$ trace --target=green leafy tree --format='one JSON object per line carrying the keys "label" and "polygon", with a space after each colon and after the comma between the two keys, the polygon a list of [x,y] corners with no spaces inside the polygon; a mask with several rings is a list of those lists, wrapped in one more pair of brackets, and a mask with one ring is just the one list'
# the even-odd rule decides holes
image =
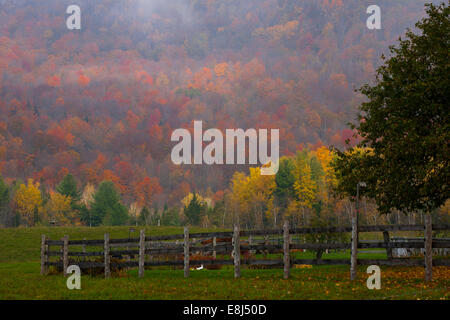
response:
{"label": "green leafy tree", "polygon": [[291,199],[295,197],[294,186],[296,180],[295,171],[295,165],[292,159],[284,157],[280,159],[279,169],[275,177],[275,181],[276,185],[274,192],[275,197],[277,205],[284,211],[286,209]]}
{"label": "green leafy tree", "polygon": [[81,196],[81,194],[79,190],[78,191],[77,183],[73,175],[71,174],[67,174],[58,185],[56,189],[59,193],[63,195],[68,196],[71,198],[73,203],[75,203],[79,201]]}
{"label": "green leafy tree", "polygon": [[39,224],[41,222],[41,218],[39,214],[39,210],[37,206],[36,206],[33,211],[33,219],[35,224]]}
{"label": "green leafy tree", "polygon": [[214,206],[213,208],[208,209],[208,216],[210,221],[212,225],[217,227],[222,226],[224,216],[226,207],[225,203],[225,199],[220,199],[222,200],[217,201]]}
{"label": "green leafy tree", "polygon": [[[21,216],[16,203],[14,201],[11,208],[10,208],[13,221],[12,220],[12,225],[16,227],[20,225],[21,221]],[[11,199],[15,199],[18,192],[20,190],[20,186],[24,183],[22,179],[18,179],[13,181],[10,187],[10,195]]]}
{"label": "green leafy tree", "polygon": [[150,211],[149,210],[145,205],[143,209],[142,209],[138,219],[138,224],[143,226],[146,225],[150,215]]}
{"label": "green leafy tree", "polygon": [[161,225],[166,226],[177,226],[181,225],[178,210],[179,209],[175,207],[173,208],[165,208],[162,215],[161,220]]}
{"label": "green leafy tree", "polygon": [[159,212],[158,206],[157,203],[154,207],[153,212],[153,214],[150,214],[150,222],[149,220],[150,225],[155,226],[161,225],[160,224],[160,222],[161,218]]}
{"label": "green leafy tree", "polygon": [[205,205],[200,202],[198,198],[196,193],[194,191],[193,197],[187,207],[184,208],[184,213],[187,219],[188,224],[193,225],[199,225],[202,217],[205,211]]}
{"label": "green leafy tree", "polygon": [[[346,162],[354,164],[362,179],[368,184],[366,193],[375,199],[381,213],[387,213],[394,209],[406,212],[421,211],[430,212],[443,205],[449,197],[450,165],[450,125],[449,121],[450,63],[450,31],[449,8],[447,4],[443,3],[437,7],[432,4],[426,4],[427,16],[415,25],[419,32],[415,35],[411,30],[407,31],[405,40],[399,39],[399,45],[390,47],[391,55],[377,71],[376,83],[372,86],[366,85],[359,90],[369,99],[360,108],[359,125],[352,125],[361,138],[359,146],[364,148],[369,147],[374,151],[363,154],[358,161],[352,151],[338,154],[341,160],[337,162],[337,171],[349,170],[348,165],[338,166]],[[350,174],[348,178],[353,179],[355,175]]]}
{"label": "green leafy tree", "polygon": [[[372,185],[376,184],[376,177],[370,174],[370,169],[372,165],[373,155],[373,150],[369,148],[354,147],[346,152],[336,151],[337,156],[332,160],[332,165],[335,169],[337,184],[334,189],[335,193],[342,198],[346,197],[350,197],[351,200],[354,200],[356,196],[356,187],[359,182],[366,182],[366,184]],[[367,192],[367,188],[360,188],[360,195],[365,195]]]}
{"label": "green leafy tree", "polygon": [[[64,177],[56,188],[57,192],[65,196],[70,197],[71,201],[71,207],[74,212],[76,216],[78,216],[81,221],[87,222],[87,225],[92,225],[88,222],[91,220],[85,220],[86,218],[90,218],[90,212],[88,208],[87,208],[85,204],[80,203],[81,197],[81,190],[78,189],[76,180],[73,175],[69,173]],[[45,197],[44,198],[44,202],[46,202]]]}
{"label": "green leafy tree", "polygon": [[8,223],[9,206],[10,198],[10,192],[9,187],[3,180],[2,176],[0,176],[0,223],[4,225]]}
{"label": "green leafy tree", "polygon": [[120,201],[120,196],[115,187],[113,182],[109,181],[103,181],[99,186],[98,191],[95,193],[93,202],[91,206],[91,218],[92,226],[97,226],[101,224],[106,225],[110,225],[114,226],[119,225],[123,225],[128,219],[128,213],[126,208]]}
{"label": "green leafy tree", "polygon": [[92,226],[92,213],[90,209],[84,204],[81,204],[79,207],[78,213],[80,218],[80,221],[87,225],[88,226]]}

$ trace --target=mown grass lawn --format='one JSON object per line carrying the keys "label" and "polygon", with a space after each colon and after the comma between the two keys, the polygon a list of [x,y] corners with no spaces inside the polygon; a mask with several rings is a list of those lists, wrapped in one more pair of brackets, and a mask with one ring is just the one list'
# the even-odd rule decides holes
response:
{"label": "mown grass lawn", "polygon": [[104,279],[100,277],[82,276],[81,290],[67,290],[66,279],[61,275],[40,276],[38,262],[0,263],[0,299],[415,299],[450,299],[450,273],[447,267],[434,267],[434,281],[428,285],[423,284],[423,268],[398,267],[382,268],[382,288],[378,290],[367,290],[365,268],[359,268],[359,280],[350,282],[348,266],[320,266],[309,269],[292,269],[290,280],[282,280],[282,269],[251,270],[243,269],[241,279],[234,279],[232,269],[191,271],[191,276],[187,280],[183,276],[183,270],[146,270],[144,279],[138,278],[136,270],[130,270],[126,275]]}
{"label": "mown grass lawn", "polygon": [[[108,279],[83,275],[81,281],[82,290],[67,290],[66,279],[61,275],[40,276],[39,252],[40,234],[44,233],[57,240],[67,233],[73,239],[102,239],[104,232],[110,232],[111,238],[128,237],[128,227],[112,228],[52,228],[0,229],[0,299],[446,299],[450,299],[450,267],[434,267],[433,272],[433,282],[425,285],[423,267],[382,267],[382,290],[369,290],[366,286],[366,267],[360,266],[357,281],[353,282],[349,281],[349,266],[317,266],[302,269],[292,268],[290,280],[282,280],[283,269],[269,269],[251,270],[243,267],[241,279],[234,279],[233,269],[229,266],[219,270],[193,270],[189,279],[183,278],[183,270],[174,270],[157,268],[146,270],[144,279],[139,279],[135,268]],[[145,234],[158,234],[181,233],[183,228],[148,228]],[[366,253],[362,252],[359,258],[383,258],[384,253]],[[348,252],[325,254],[322,258],[337,258],[348,257]],[[303,258],[311,258],[311,253],[298,254]]]}

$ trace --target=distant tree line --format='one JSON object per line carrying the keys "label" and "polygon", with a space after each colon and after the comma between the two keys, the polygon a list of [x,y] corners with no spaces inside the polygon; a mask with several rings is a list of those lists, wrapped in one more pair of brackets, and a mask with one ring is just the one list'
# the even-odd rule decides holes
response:
{"label": "distant tree line", "polygon": [[161,211],[156,203],[152,208],[145,206],[141,207],[135,202],[128,206],[123,203],[120,193],[114,183],[106,180],[101,182],[96,188],[89,184],[82,190],[78,187],[78,182],[72,174],[67,174],[53,190],[48,190],[39,183],[29,178],[27,182],[15,181],[9,186],[0,175],[0,226],[6,227],[29,226],[96,226],[105,225],[109,226],[130,225],[179,226],[186,224],[201,226],[204,221],[205,213],[218,226],[218,215],[223,207],[220,202],[213,207],[209,207],[201,196],[196,193],[188,195],[185,199],[192,198],[183,206],[169,208],[166,203]]}

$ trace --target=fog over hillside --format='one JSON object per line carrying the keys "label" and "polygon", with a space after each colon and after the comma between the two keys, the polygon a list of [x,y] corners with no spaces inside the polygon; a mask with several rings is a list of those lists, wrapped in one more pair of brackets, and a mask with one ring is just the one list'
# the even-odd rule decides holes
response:
{"label": "fog over hillside", "polygon": [[[388,54],[388,46],[424,15],[424,1],[416,0],[363,0],[123,0],[0,0],[0,174],[9,182],[31,178],[52,189],[68,171],[76,176],[80,185],[97,184],[105,179],[115,181],[127,205],[134,201],[135,185],[147,178],[162,187],[154,199],[158,203],[177,203],[191,190],[216,192],[226,189],[235,170],[247,172],[248,166],[177,166],[172,163],[170,135],[177,128],[192,129],[193,120],[202,120],[204,128],[280,128],[280,155],[293,155],[296,151],[334,145],[341,148],[352,135],[346,124],[353,120],[362,97],[353,90],[373,80],[382,53]],[[74,3],[81,8],[81,30],[68,30],[66,8]],[[373,3],[381,8],[381,30],[368,30],[366,8]]]}

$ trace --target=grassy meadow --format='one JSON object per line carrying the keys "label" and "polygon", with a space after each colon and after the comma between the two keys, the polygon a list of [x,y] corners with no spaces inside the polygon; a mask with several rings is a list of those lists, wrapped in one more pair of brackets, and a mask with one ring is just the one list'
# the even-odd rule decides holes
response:
{"label": "grassy meadow", "polygon": [[[100,276],[81,276],[81,290],[67,290],[66,279],[60,274],[40,276],[40,238],[43,233],[53,239],[59,239],[66,234],[72,239],[102,239],[105,232],[110,233],[110,238],[126,238],[129,234],[129,227],[103,227],[91,228],[83,227],[69,228],[55,227],[47,228],[37,227],[33,228],[0,229],[0,299],[445,299],[450,300],[450,267],[433,267],[433,282],[425,285],[423,267],[381,267],[381,290],[369,290],[366,286],[367,275],[365,266],[359,267],[358,280],[354,282],[349,281],[349,266],[313,266],[309,268],[292,268],[290,280],[282,280],[283,269],[248,269],[242,265],[242,279],[234,279],[232,266],[225,266],[218,270],[193,270],[189,279],[183,278],[183,270],[166,267],[146,270],[144,279],[138,278],[137,269],[133,269],[113,275],[111,279],[104,279]],[[146,227],[146,234],[150,235],[183,233],[182,227]],[[375,250],[359,252],[359,258],[386,258],[385,253]],[[349,258],[349,252],[323,254],[323,259],[342,258]],[[297,258],[312,258],[313,252],[295,253]],[[211,230],[192,228],[191,233]],[[137,238],[138,230],[130,235]],[[282,256],[273,254],[270,258],[277,258]]]}

